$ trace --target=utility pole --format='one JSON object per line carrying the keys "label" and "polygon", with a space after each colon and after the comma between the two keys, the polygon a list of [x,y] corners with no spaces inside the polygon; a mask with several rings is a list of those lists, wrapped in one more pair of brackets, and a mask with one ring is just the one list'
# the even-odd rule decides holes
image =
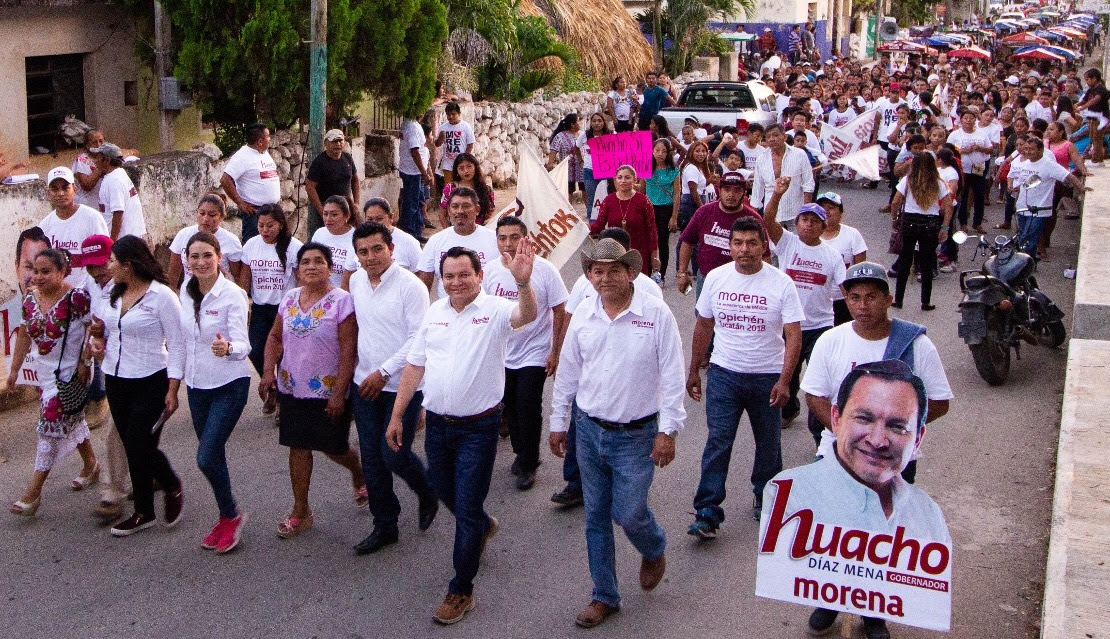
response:
{"label": "utility pole", "polygon": [[170,22],[160,1],[154,0],[155,55],[155,68],[156,82],[159,88],[159,101],[158,105],[159,121],[159,152],[166,152],[173,151],[175,144],[174,122],[175,114],[165,109],[161,93],[162,78],[169,76],[169,64],[167,50],[170,44]]}
{"label": "utility pole", "polygon": [[311,0],[311,20],[312,40],[310,46],[310,112],[309,116],[308,157],[315,158],[323,149],[323,138],[325,122],[327,63],[327,21],[328,5],[327,0]]}

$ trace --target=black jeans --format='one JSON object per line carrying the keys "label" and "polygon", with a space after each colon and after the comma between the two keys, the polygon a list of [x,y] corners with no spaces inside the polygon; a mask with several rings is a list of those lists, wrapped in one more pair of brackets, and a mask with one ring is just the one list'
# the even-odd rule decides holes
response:
{"label": "black jeans", "polygon": [[902,305],[906,286],[910,274],[915,249],[920,246],[918,256],[921,275],[921,301],[923,305],[930,303],[933,277],[936,261],[936,251],[941,220],[937,215],[905,214],[903,220],[903,244],[898,263],[895,304]]}
{"label": "black jeans", "polygon": [[153,495],[153,481],[157,480],[164,491],[173,492],[181,489],[181,483],[165,455],[158,448],[162,428],[152,434],[151,430],[165,408],[164,401],[168,391],[168,374],[164,369],[148,377],[132,379],[106,375],[106,388],[109,407],[126,452],[134,494],[135,511],[140,514],[154,516]]}
{"label": "black jeans", "polygon": [[788,405],[798,401],[798,395],[800,387],[800,379],[802,364],[808,362],[812,353],[815,344],[818,338],[833,326],[827,326],[819,328],[806,330],[801,331],[802,336],[800,356],[789,384],[790,394],[790,399]]}
{"label": "black jeans", "polygon": [[264,375],[264,353],[267,340],[278,312],[278,305],[264,304],[252,304],[248,328],[248,336],[251,348],[249,358],[259,376]]}
{"label": "black jeans", "polygon": [[670,235],[669,226],[674,209],[672,204],[665,205],[653,205],[657,230],[659,257],[661,266],[660,273],[666,277],[669,260],[669,239]]}
{"label": "black jeans", "polygon": [[981,225],[984,217],[984,211],[987,182],[983,176],[971,173],[964,173],[963,180],[959,197],[959,206],[958,213],[960,225],[965,227],[968,223],[969,213],[969,196],[974,207],[974,214],[972,218],[972,227]]}
{"label": "black jeans", "polygon": [[510,440],[519,466],[522,472],[532,472],[539,466],[539,452],[542,430],[543,391],[546,378],[546,370],[541,365],[516,369],[505,369],[506,376],[504,398],[504,411],[510,435]]}

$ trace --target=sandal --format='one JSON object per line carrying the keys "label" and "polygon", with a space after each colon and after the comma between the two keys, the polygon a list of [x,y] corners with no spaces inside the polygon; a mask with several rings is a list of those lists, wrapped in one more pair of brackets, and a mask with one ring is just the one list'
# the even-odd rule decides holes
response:
{"label": "sandal", "polygon": [[100,478],[101,468],[99,461],[98,460],[91,472],[87,475],[80,475],[71,481],[71,486],[74,491],[80,491],[90,486],[98,483]]}
{"label": "sandal", "polygon": [[9,507],[9,512],[16,515],[29,517],[34,516],[41,505],[41,496],[28,503],[21,500],[12,503]]}
{"label": "sandal", "polygon": [[364,486],[354,492],[354,499],[356,507],[361,508],[368,508],[369,504],[369,500],[367,487]]}
{"label": "sandal", "polygon": [[313,518],[311,513],[302,518],[289,516],[279,524],[277,531],[278,536],[283,539],[290,539],[296,537],[313,526]]}

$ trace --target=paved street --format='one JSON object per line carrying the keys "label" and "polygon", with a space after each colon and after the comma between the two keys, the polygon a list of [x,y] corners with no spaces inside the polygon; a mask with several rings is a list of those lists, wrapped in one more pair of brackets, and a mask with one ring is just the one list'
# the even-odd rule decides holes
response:
{"label": "paved street", "polygon": [[[430,620],[450,577],[454,522],[445,509],[428,533],[417,532],[414,495],[399,487],[403,505],[401,542],[376,555],[355,558],[350,547],[370,531],[370,514],[354,507],[348,478],[340,468],[318,455],[311,497],[317,526],[297,539],[280,541],[274,529],[291,504],[286,456],[271,421],[260,416],[255,393],[227,449],[236,496],[249,517],[243,544],[229,556],[215,556],[198,545],[218,516],[211,491],[195,465],[196,443],[182,392],[182,408],[167,427],[163,446],[186,485],[184,521],[172,531],[158,527],[130,538],[115,539],[91,516],[98,490],[76,493],[68,488],[80,465],[75,454],[48,480],[38,517],[28,520],[0,513],[0,611],[5,637],[378,637],[541,638],[586,636],[572,621],[591,594],[581,511],[557,512],[547,498],[562,487],[560,461],[545,453],[535,489],[521,494],[512,485],[510,443],[502,441],[487,510],[501,519],[501,533],[491,541],[476,583],[477,607],[457,626],[440,629]],[[934,287],[935,312],[920,313],[917,283],[911,284],[902,317],[925,322],[941,353],[956,398],[948,415],[929,427],[917,483],[935,498],[947,517],[955,544],[953,638],[1017,639],[1037,636],[1065,352],[1026,346],[1005,387],[991,388],[976,374],[970,354],[956,333],[959,294],[956,274],[946,274]],[[592,633],[614,638],[733,637],[777,639],[804,637],[808,609],[754,597],[756,523],[750,517],[751,434],[742,426],[736,447],[721,538],[700,545],[687,535],[705,430],[704,407],[687,400],[689,416],[675,463],[657,473],[651,503],[669,537],[666,581],[651,595],[637,588],[638,557],[621,533],[617,534],[618,570],[624,597],[622,612]],[[0,496],[7,502],[17,499],[30,475],[33,461],[35,407],[31,405],[0,417]],[[874,259],[885,263],[889,218],[876,212],[887,194],[826,184],[844,194],[847,222],[863,230]],[[1061,219],[1054,238],[1053,261],[1042,264],[1037,279],[1066,312],[1072,306],[1073,281],[1061,277],[1075,253],[1079,223]],[[787,467],[811,461],[814,447],[802,417],[782,435]],[[687,349],[691,335],[693,298],[678,294],[670,281],[665,296],[678,316]],[[893,625],[893,636],[908,639],[942,635]],[[569,284],[581,272],[575,261],[562,271]],[[989,224],[1000,221],[1002,206],[988,207]],[[93,433],[101,452],[106,428]],[[964,246],[962,268],[969,268],[970,248]]]}

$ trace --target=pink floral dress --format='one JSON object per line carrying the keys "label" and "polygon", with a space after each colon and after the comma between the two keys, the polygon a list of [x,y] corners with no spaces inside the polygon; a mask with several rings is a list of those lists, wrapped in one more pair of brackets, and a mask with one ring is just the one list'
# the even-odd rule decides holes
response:
{"label": "pink floral dress", "polygon": [[[24,297],[22,305],[22,328],[32,340],[32,347],[37,355],[34,364],[41,389],[39,418],[37,428],[39,440],[34,469],[48,471],[58,461],[63,459],[75,450],[77,445],[90,436],[83,412],[72,415],[64,415],[57,393],[55,371],[60,368],[60,376],[67,381],[74,374],[83,350],[83,341],[92,318],[90,295],[83,289],[77,288],[64,295],[48,309],[42,309],[32,291]],[[63,350],[63,340],[67,324],[70,328]]]}
{"label": "pink floral dress", "polygon": [[329,399],[337,376],[340,361],[338,326],[354,312],[353,300],[348,292],[338,288],[333,288],[310,307],[302,308],[300,304],[301,288],[297,288],[286,293],[279,307],[279,316],[283,327],[283,355],[278,367],[277,382],[278,390],[282,393],[300,399]]}

